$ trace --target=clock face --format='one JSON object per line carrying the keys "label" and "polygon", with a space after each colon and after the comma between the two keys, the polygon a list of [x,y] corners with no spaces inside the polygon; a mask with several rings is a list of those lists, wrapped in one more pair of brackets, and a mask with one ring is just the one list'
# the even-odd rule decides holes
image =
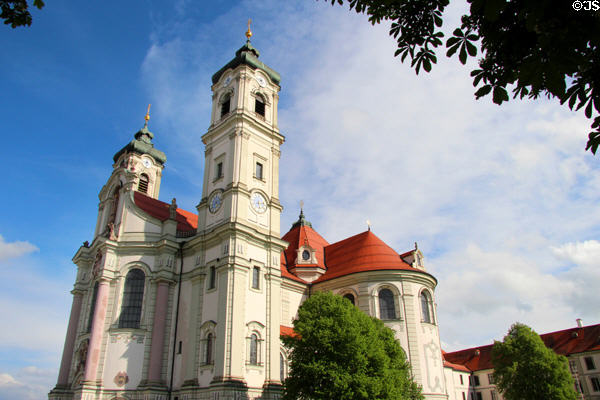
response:
{"label": "clock face", "polygon": [[212,214],[219,210],[222,204],[222,192],[218,191],[218,192],[213,193],[209,199],[209,210]]}
{"label": "clock face", "polygon": [[150,168],[152,164],[150,160],[146,158],[143,158],[142,161],[143,166],[146,168]]}
{"label": "clock face", "polygon": [[261,87],[265,87],[266,86],[266,82],[264,78],[261,76],[257,76],[256,79],[257,81]]}
{"label": "clock face", "polygon": [[265,199],[262,194],[258,192],[254,192],[251,196],[251,203],[252,207],[256,212],[261,213],[265,212],[267,208],[267,204]]}

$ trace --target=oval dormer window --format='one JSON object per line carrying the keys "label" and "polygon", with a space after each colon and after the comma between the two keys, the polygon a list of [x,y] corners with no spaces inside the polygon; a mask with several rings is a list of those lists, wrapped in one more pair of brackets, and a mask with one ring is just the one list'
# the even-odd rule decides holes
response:
{"label": "oval dormer window", "polygon": [[302,253],[302,258],[304,261],[308,261],[310,258],[310,252],[308,250],[304,250]]}

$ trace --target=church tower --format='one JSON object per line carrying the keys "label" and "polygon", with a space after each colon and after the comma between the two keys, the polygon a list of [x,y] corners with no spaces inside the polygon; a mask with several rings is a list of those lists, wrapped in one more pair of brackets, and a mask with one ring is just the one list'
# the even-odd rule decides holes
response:
{"label": "church tower", "polygon": [[[235,57],[212,76],[213,100],[210,127],[202,139],[206,147],[202,200],[198,206],[198,242],[202,237],[205,250],[201,264],[205,265],[207,290],[203,300],[205,304],[218,303],[218,309],[206,307],[202,324],[214,322],[215,355],[213,371],[200,375],[200,385],[221,385],[225,387],[247,386],[251,392],[260,386],[267,390],[280,384],[280,302],[281,282],[280,261],[281,253],[287,244],[280,239],[279,167],[280,147],[284,140],[278,129],[277,110],[280,75],[258,60],[259,53],[250,42],[251,32],[248,28],[246,43],[235,53]],[[208,332],[200,339],[206,345]],[[193,239],[189,246],[197,246]]]}

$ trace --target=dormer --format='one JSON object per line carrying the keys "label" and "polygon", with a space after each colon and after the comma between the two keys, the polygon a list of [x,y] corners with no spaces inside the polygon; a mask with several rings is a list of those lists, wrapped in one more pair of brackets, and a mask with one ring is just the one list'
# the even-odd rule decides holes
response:
{"label": "dormer", "polygon": [[418,249],[418,245],[415,241],[415,249],[411,250],[400,255],[401,259],[405,262],[410,265],[414,268],[419,269],[425,271],[424,258],[424,254]]}

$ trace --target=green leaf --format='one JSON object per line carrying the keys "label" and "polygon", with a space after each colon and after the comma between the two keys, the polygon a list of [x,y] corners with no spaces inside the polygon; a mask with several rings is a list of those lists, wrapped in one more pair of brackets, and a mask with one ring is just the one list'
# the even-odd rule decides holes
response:
{"label": "green leaf", "polygon": [[502,104],[503,101],[509,101],[508,94],[505,88],[500,86],[495,86],[493,92],[493,102],[498,105]]}
{"label": "green leaf", "polygon": [[478,99],[490,93],[492,86],[490,85],[484,85],[475,92],[476,99]]}
{"label": "green leaf", "polygon": [[448,50],[446,54],[448,58],[455,54],[458,49],[459,49],[460,45],[458,44],[456,44]]}
{"label": "green leaf", "polygon": [[468,41],[465,41],[466,45],[469,56],[473,57],[476,56],[477,52],[477,49],[475,45]]}
{"label": "green leaf", "polygon": [[456,37],[451,37],[447,40],[446,44],[446,47],[450,47],[454,45],[460,41],[460,38]]}
{"label": "green leaf", "polygon": [[467,57],[466,47],[464,43],[463,43],[460,48],[459,57],[460,62],[464,65],[466,63]]}

